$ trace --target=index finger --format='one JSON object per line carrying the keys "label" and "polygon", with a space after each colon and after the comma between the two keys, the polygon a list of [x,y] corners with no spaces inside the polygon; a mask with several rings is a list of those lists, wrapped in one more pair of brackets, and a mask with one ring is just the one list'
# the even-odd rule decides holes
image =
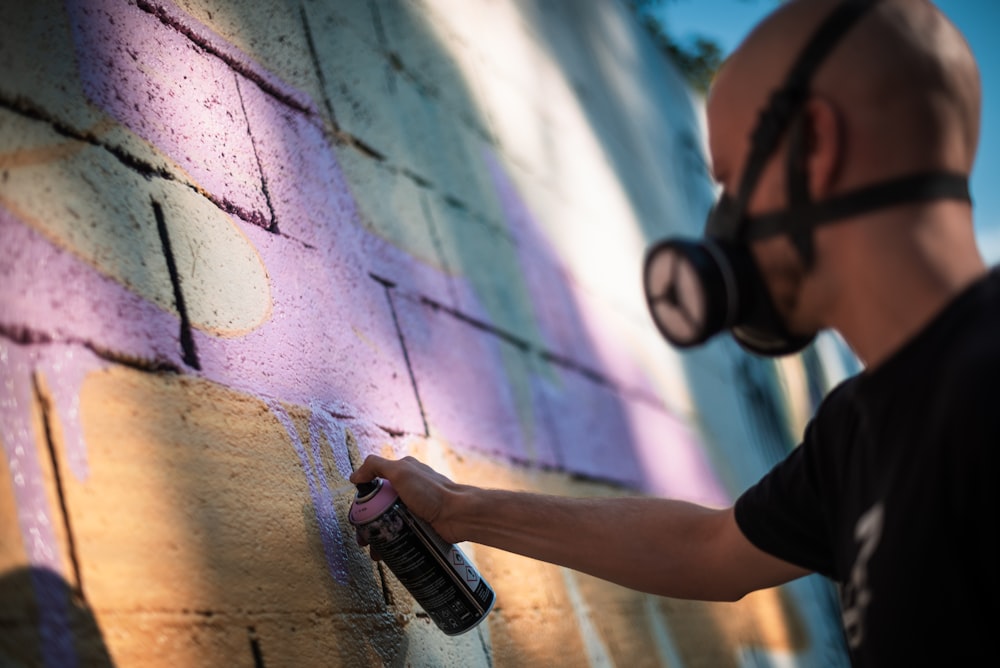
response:
{"label": "index finger", "polygon": [[376,455],[369,455],[365,459],[361,466],[350,475],[350,482],[354,484],[368,482],[377,477],[385,477],[385,469],[392,465],[392,461]]}

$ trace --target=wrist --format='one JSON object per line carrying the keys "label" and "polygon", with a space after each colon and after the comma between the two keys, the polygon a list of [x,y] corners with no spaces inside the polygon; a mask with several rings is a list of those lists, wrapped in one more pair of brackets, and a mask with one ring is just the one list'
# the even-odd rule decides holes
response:
{"label": "wrist", "polygon": [[453,542],[459,542],[475,539],[476,521],[481,515],[479,510],[482,504],[481,499],[484,490],[470,485],[456,484],[447,491],[437,523],[454,538]]}

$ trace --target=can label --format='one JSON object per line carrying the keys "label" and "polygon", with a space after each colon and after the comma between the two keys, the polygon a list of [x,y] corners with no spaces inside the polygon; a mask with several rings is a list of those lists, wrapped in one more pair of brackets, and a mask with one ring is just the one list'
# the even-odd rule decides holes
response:
{"label": "can label", "polygon": [[486,617],[495,602],[495,593],[460,548],[445,541],[425,522],[414,516],[398,498],[387,510],[368,522],[358,525],[358,531],[363,540],[369,544],[440,629],[446,634],[455,635],[470,630]]}

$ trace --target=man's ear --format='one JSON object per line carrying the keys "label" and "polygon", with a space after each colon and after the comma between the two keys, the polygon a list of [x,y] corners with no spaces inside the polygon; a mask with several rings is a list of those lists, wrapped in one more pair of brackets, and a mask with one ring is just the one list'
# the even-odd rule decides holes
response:
{"label": "man's ear", "polygon": [[842,119],[836,107],[827,99],[814,95],[806,103],[804,111],[808,135],[807,142],[807,155],[810,193],[814,201],[826,199],[831,193],[838,179],[844,156]]}

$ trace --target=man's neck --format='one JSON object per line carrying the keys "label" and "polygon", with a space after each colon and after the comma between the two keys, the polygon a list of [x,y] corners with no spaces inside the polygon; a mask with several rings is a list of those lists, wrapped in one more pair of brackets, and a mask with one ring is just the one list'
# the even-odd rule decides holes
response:
{"label": "man's neck", "polygon": [[[896,238],[892,246],[883,243],[884,252],[861,253],[847,262],[843,283],[845,287],[833,324],[869,369],[879,366],[919,333],[949,304],[963,291],[986,273],[987,269],[976,248],[970,222],[952,221],[944,225],[925,225],[919,233]],[[956,226],[967,226],[968,234],[956,233]]]}

